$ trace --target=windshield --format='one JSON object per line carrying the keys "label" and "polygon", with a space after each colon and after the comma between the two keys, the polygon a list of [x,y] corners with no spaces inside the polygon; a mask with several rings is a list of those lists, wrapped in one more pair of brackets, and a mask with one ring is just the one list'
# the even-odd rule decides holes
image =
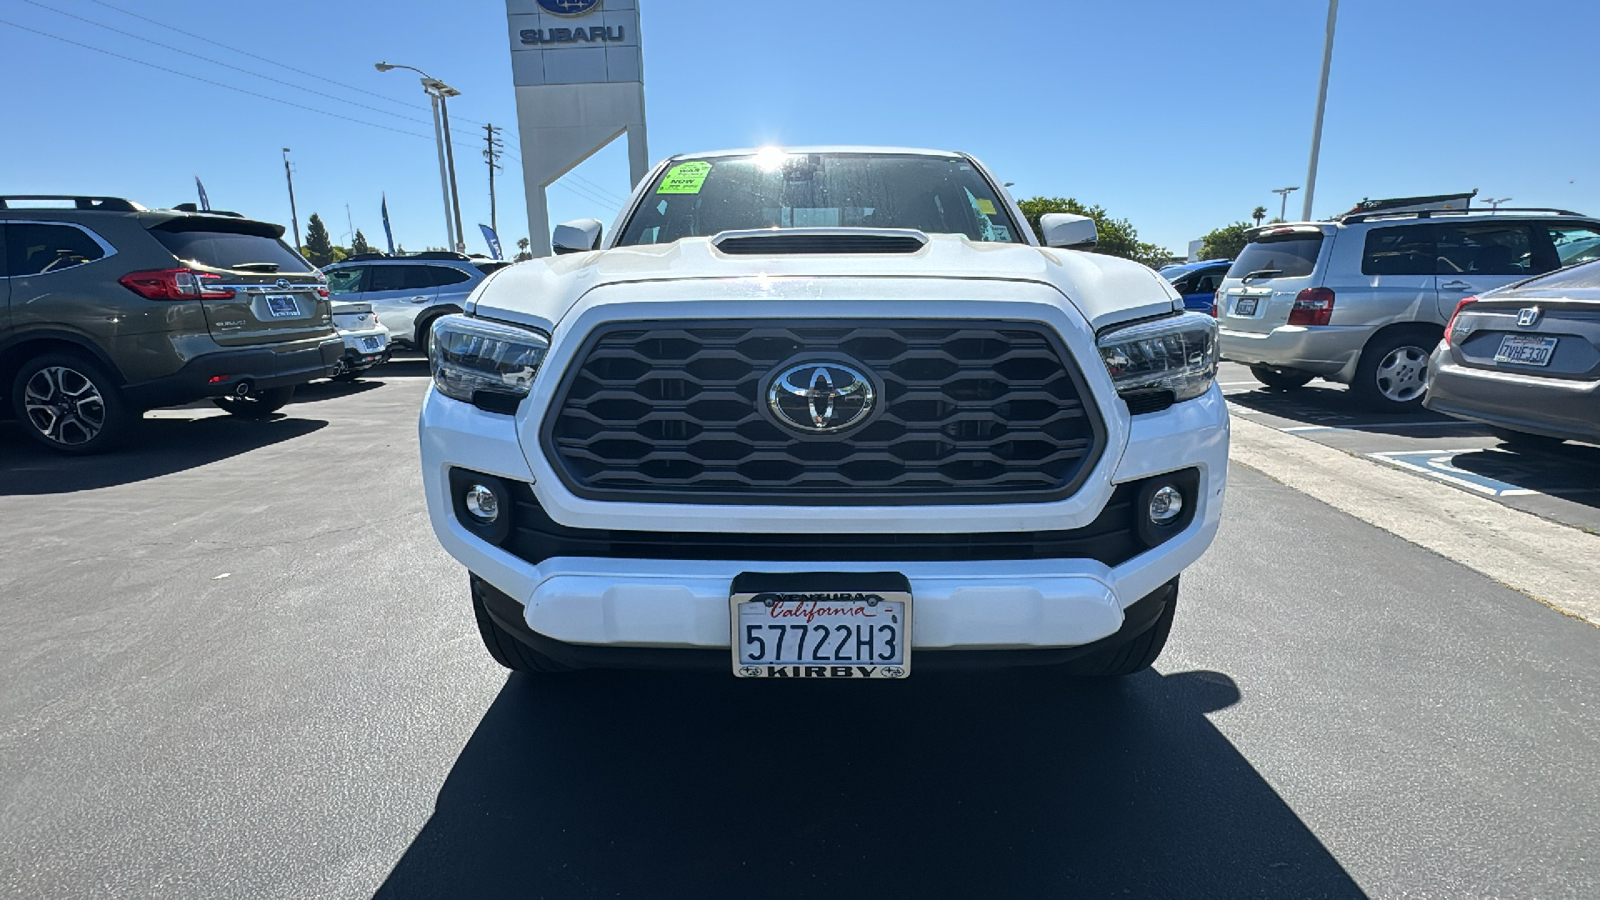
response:
{"label": "windshield", "polygon": [[800,154],[764,151],[755,154],[674,161],[652,184],[644,200],[622,231],[617,245],[656,244],[740,229],[823,227],[908,228],[932,234],[960,234],[979,242],[1020,242],[1024,240],[994,189],[969,161],[955,156],[844,153]]}
{"label": "windshield", "polygon": [[1241,278],[1256,272],[1264,273],[1261,277],[1303,277],[1312,274],[1324,237],[1318,233],[1251,242],[1247,245],[1227,271],[1227,278]]}

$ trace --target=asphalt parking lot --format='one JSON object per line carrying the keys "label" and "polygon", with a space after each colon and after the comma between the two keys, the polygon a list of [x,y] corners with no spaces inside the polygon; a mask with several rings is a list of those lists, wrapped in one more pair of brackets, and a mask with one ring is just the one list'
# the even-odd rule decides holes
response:
{"label": "asphalt parking lot", "polygon": [[1357,403],[1343,386],[1319,380],[1295,391],[1271,391],[1253,379],[1245,365],[1224,362],[1219,378],[1235,415],[1412,473],[1590,533],[1600,532],[1600,446],[1570,443],[1548,450],[1513,450],[1491,434],[1485,427],[1428,411],[1404,415],[1373,413]]}
{"label": "asphalt parking lot", "polygon": [[1172,642],[1154,670],[1115,684],[1066,682],[1031,672],[919,675],[904,683],[780,683],[707,675],[596,672],[548,682],[504,673],[487,658],[473,628],[464,572],[435,545],[421,504],[414,426],[427,370],[416,360],[393,363],[357,385],[312,384],[276,421],[250,424],[199,406],[150,416],[141,445],[103,460],[50,457],[0,428],[0,896],[23,897],[885,897],[889,896],[1580,897],[1600,895],[1600,788],[1587,764],[1600,731],[1600,632],[1240,466],[1234,468],[1222,535],[1186,578]]}

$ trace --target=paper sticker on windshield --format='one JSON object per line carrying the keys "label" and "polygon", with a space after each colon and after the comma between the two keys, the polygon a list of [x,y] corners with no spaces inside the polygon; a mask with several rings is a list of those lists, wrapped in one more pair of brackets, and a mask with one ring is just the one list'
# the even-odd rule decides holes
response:
{"label": "paper sticker on windshield", "polygon": [[710,162],[694,161],[679,164],[668,171],[661,181],[657,194],[698,194],[712,168]]}
{"label": "paper sticker on windshield", "polygon": [[976,203],[977,208],[982,214],[992,216],[997,214],[996,208],[993,202],[987,199],[981,198],[977,198]]}

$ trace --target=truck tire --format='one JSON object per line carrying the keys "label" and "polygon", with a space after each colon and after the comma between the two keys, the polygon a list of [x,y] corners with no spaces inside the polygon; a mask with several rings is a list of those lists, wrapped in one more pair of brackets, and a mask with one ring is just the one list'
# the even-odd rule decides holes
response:
{"label": "truck tire", "polygon": [[1383,412],[1406,413],[1420,411],[1427,377],[1430,354],[1439,341],[1440,334],[1419,329],[1390,332],[1373,340],[1363,349],[1350,389],[1369,408]]}
{"label": "truck tire", "polygon": [[1312,373],[1294,369],[1287,369],[1275,368],[1263,365],[1250,365],[1250,371],[1253,377],[1267,387],[1282,390],[1291,390],[1303,387],[1315,377]]}
{"label": "truck tire", "polygon": [[470,577],[471,596],[474,614],[479,632],[486,649],[494,660],[509,670],[531,674],[548,674],[571,671],[570,667],[561,664],[528,646],[496,622],[487,609],[485,593],[493,589],[475,575]]}
{"label": "truck tire", "polygon": [[268,389],[242,397],[233,396],[213,398],[213,404],[231,414],[242,418],[256,420],[264,419],[288,404],[294,395],[295,386]]}
{"label": "truck tire", "polygon": [[82,356],[70,353],[47,353],[24,362],[11,384],[11,393],[14,413],[28,435],[41,445],[66,454],[87,455],[107,451],[127,441],[136,430],[140,414],[125,401],[115,382],[99,365]]}
{"label": "truck tire", "polygon": [[1061,664],[1061,671],[1069,676],[1104,678],[1131,675],[1149,668],[1159,657],[1168,639],[1173,623],[1178,594],[1175,582],[1163,608],[1155,621],[1144,631],[1125,643],[1109,647]]}

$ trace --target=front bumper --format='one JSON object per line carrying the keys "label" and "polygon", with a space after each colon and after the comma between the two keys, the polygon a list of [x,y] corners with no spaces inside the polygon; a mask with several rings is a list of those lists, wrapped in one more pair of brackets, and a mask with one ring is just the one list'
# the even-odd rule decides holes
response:
{"label": "front bumper", "polygon": [[[1077,558],[955,561],[895,559],[891,551],[874,560],[629,559],[562,556],[531,563],[471,533],[455,516],[448,470],[459,467],[530,485],[535,481],[513,417],[493,414],[429,391],[420,420],[423,473],[432,527],[445,549],[472,572],[522,605],[522,621],[533,633],[566,645],[726,651],[730,643],[729,592],[733,578],[744,572],[899,571],[911,581],[914,607],[912,646],[917,649],[996,651],[1078,647],[1116,635],[1126,622],[1128,608],[1173,579],[1200,556],[1217,533],[1226,478],[1228,419],[1220,390],[1214,386],[1206,395],[1159,412],[1130,417],[1122,403],[1105,403],[1113,432],[1128,435],[1124,444],[1107,449],[1109,484],[1085,486],[1076,497],[1056,503],[974,507],[832,509],[815,518],[809,508],[783,510],[795,519],[786,530],[764,526],[759,532],[815,533],[820,528],[877,533],[1000,532],[1082,528],[1094,520],[1111,495],[1111,485],[1190,468],[1199,471],[1196,513],[1188,526],[1162,544],[1115,565]],[[760,510],[724,507],[719,520],[681,518],[661,531],[744,532]],[[552,517],[571,527],[594,527],[596,523],[569,511],[558,482],[532,485]],[[656,504],[650,517],[620,516],[611,522],[649,530],[648,521],[671,521],[678,505]]]}
{"label": "front bumper", "polygon": [[1321,326],[1314,327],[1281,325],[1268,332],[1246,332],[1228,329],[1224,318],[1219,333],[1219,350],[1223,359],[1249,365],[1262,365],[1303,370],[1325,378],[1348,380],[1361,351],[1374,329],[1363,327]]}
{"label": "front bumper", "polygon": [[1462,419],[1508,428],[1516,431],[1587,442],[1600,442],[1600,381],[1561,379],[1463,366],[1453,361],[1449,346],[1439,344],[1430,362],[1430,380],[1423,406]]}

